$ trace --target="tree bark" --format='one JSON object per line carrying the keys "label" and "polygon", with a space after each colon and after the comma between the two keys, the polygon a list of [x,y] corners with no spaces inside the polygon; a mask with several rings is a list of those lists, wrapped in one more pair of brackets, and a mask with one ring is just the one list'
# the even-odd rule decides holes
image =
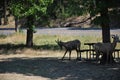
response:
{"label": "tree bark", "polygon": [[101,21],[102,30],[102,35],[103,43],[109,43],[110,41],[110,28],[109,24],[110,20],[109,22],[108,8],[106,7],[101,11],[100,15],[101,14],[102,23]]}
{"label": "tree bark", "polygon": [[29,29],[27,29],[27,33],[26,46],[28,47],[32,47],[33,45],[33,31]]}
{"label": "tree bark", "polygon": [[26,25],[28,29],[27,28],[27,33],[26,46],[28,47],[32,47],[33,45],[33,30],[32,25],[34,24],[33,17],[32,16],[28,16],[27,19],[27,25]]}
{"label": "tree bark", "polygon": [[105,43],[110,43],[110,29],[109,25],[102,25],[102,42]]}

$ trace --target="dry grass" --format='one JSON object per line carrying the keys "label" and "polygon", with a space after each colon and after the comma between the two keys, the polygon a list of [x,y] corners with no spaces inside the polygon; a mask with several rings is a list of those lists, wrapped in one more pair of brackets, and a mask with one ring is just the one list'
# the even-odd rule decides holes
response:
{"label": "dry grass", "polygon": [[[101,38],[96,36],[69,36],[53,35],[34,35],[33,42],[34,40],[34,46],[32,48],[28,48],[23,45],[25,45],[26,35],[22,33],[16,33],[8,36],[2,37],[0,37],[0,42],[2,49],[1,47],[0,53],[1,54],[24,54],[31,55],[35,55],[39,56],[38,55],[46,57],[53,57],[53,56],[57,57],[61,57],[61,53],[63,56],[64,50],[62,51],[59,50],[59,47],[55,41],[55,40],[59,39],[63,41],[67,41],[71,40],[78,39],[80,40],[82,44],[81,46],[82,50],[84,48],[88,48],[88,46],[85,46],[84,43],[87,42],[96,42],[101,41]],[[74,50],[72,53],[72,56],[76,57],[76,53]],[[92,38],[94,37],[95,39]]]}
{"label": "dry grass", "polygon": [[[41,56],[44,53],[46,57],[46,55],[49,55],[50,54],[51,55],[52,54],[53,57],[53,53],[60,53],[60,54],[63,53],[63,51],[60,53],[60,51],[59,51],[59,47],[55,41],[55,40],[59,39],[63,41],[69,41],[69,40],[79,39],[81,41],[82,44],[81,46],[81,49],[87,49],[88,47],[87,45],[84,45],[84,43],[86,43],[86,42],[101,42],[101,40],[102,40],[100,36],[94,36],[92,35],[90,36],[90,35],[89,36],[65,36],[65,35],[62,36],[61,35],[34,35],[33,41],[34,41],[34,47],[33,48],[27,48],[24,46],[25,45],[26,35],[22,33],[16,33],[8,36],[0,36],[0,43],[3,48],[0,50],[0,53],[4,52],[3,53],[6,53],[7,52],[9,54],[9,53],[14,54],[15,53],[15,54],[18,53],[21,54],[22,53],[22,54],[33,54],[33,55],[37,55],[41,53]],[[116,48],[119,49],[120,46],[120,43],[118,43]],[[6,48],[5,50],[7,49],[7,51],[4,51],[4,48]],[[56,56],[56,54],[54,54],[54,56]],[[74,53],[76,55],[75,51]],[[45,53],[48,53],[48,54],[45,54]],[[6,48],[7,47],[7,48]]]}
{"label": "dry grass", "polygon": [[26,35],[22,33],[15,33],[8,36],[6,36],[2,35],[5,37],[0,37],[0,44],[8,44],[6,43],[14,44],[18,44],[25,43]]}

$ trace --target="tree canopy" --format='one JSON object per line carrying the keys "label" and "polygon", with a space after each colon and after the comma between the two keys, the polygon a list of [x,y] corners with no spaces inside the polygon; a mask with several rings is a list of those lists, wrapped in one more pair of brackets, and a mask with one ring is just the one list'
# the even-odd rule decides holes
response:
{"label": "tree canopy", "polygon": [[35,24],[33,23],[40,19],[43,15],[46,15],[46,11],[48,6],[52,1],[53,0],[18,0],[20,1],[16,0],[12,0],[11,3],[10,10],[11,8],[12,13],[15,17],[22,18],[28,18],[26,17],[31,16],[34,20],[35,21],[30,24],[34,25]]}

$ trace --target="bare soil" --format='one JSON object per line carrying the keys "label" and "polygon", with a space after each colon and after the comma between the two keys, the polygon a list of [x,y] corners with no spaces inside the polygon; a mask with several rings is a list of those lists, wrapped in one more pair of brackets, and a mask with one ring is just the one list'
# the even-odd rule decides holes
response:
{"label": "bare soil", "polygon": [[[78,61],[75,59],[70,60],[70,61],[66,59],[67,60],[61,60],[60,57],[41,57],[40,55],[38,56],[34,56],[19,54],[20,55],[16,54],[18,55],[1,55],[0,58],[0,80],[120,80],[120,64],[119,62],[115,64],[111,65],[101,65],[97,63],[94,61],[87,60]],[[119,59],[116,61],[120,61]]]}

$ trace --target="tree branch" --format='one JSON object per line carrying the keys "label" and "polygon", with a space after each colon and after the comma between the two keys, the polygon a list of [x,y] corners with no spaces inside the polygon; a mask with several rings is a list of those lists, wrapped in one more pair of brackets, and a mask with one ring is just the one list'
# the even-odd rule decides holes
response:
{"label": "tree branch", "polygon": [[91,19],[93,18],[91,17],[87,18],[87,19],[80,22],[69,22],[61,24],[61,26],[68,27],[75,24],[81,24],[86,22]]}

